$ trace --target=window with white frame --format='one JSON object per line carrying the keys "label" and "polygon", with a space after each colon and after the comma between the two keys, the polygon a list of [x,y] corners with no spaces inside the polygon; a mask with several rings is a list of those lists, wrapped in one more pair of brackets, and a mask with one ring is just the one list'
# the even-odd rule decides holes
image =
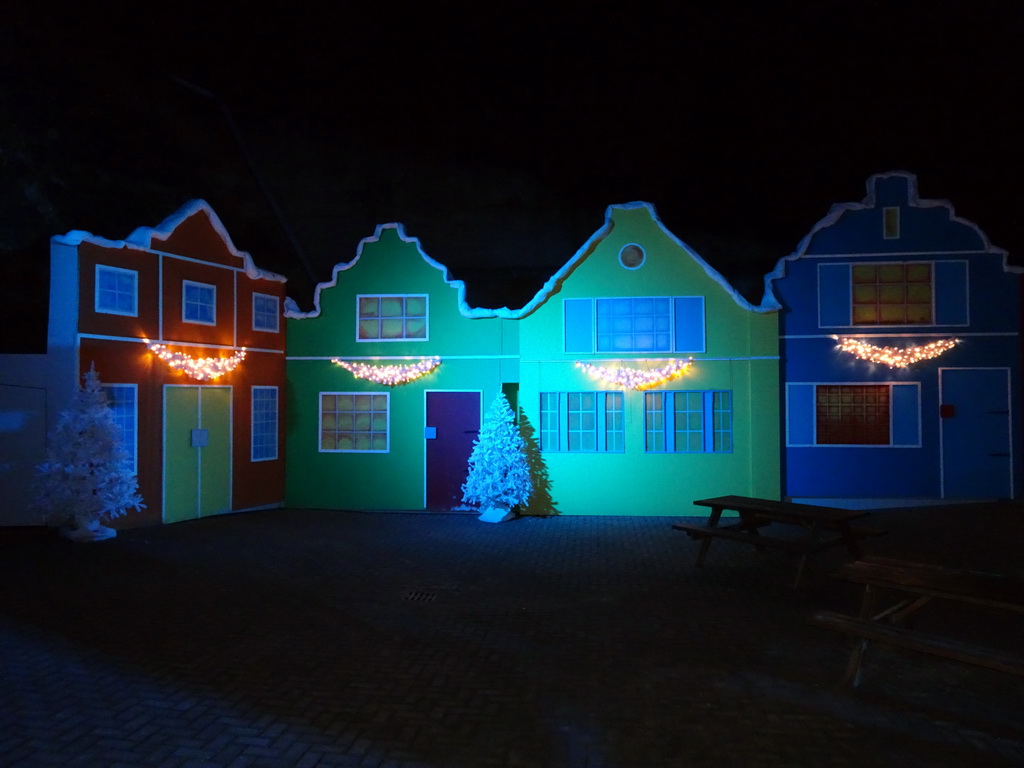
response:
{"label": "window with white frame", "polygon": [[104,392],[121,440],[121,444],[128,457],[132,473],[137,472],[137,384],[107,384],[101,385]]}
{"label": "window with white frame", "polygon": [[279,318],[280,314],[278,297],[260,293],[254,293],[252,306],[253,324],[253,330],[272,332],[279,332]]}
{"label": "window with white frame", "polygon": [[320,394],[320,452],[387,452],[389,448],[389,393],[324,392]]}
{"label": "window with white frame", "polygon": [[383,341],[428,340],[428,295],[358,295],[357,300],[357,341]]}
{"label": "window with white frame", "polygon": [[899,239],[900,235],[900,211],[899,207],[883,207],[883,239]]}
{"label": "window with white frame", "polygon": [[646,452],[691,453],[731,452],[733,448],[732,393],[728,391],[660,391],[645,393],[645,448]]}
{"label": "window with white frame", "polygon": [[251,460],[255,462],[278,459],[278,388],[274,386],[252,386]]}
{"label": "window with white frame", "polygon": [[542,451],[584,452],[624,452],[624,396],[622,392],[601,392],[559,392],[541,393],[541,421],[540,430]]}
{"label": "window with white frame", "polygon": [[95,311],[101,313],[135,316],[138,314],[138,271],[103,265],[96,265],[95,274]]}
{"label": "window with white frame", "polygon": [[182,298],[182,318],[186,322],[212,325],[216,324],[216,289],[214,285],[184,280]]}

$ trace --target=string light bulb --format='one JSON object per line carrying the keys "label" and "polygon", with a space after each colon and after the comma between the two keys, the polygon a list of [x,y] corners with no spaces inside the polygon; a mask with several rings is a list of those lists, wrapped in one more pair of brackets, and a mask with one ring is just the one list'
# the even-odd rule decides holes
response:
{"label": "string light bulb", "polygon": [[939,339],[923,345],[910,346],[903,348],[885,346],[880,347],[849,337],[832,336],[838,342],[837,348],[841,351],[851,354],[860,359],[894,368],[902,368],[940,356],[958,344],[960,340],[955,338]]}
{"label": "string light bulb", "polygon": [[618,366],[600,366],[585,362],[577,361],[576,366],[589,376],[606,384],[632,390],[645,390],[655,388],[684,375],[692,364],[692,357],[685,360],[669,359],[661,366],[654,369],[641,369]]}
{"label": "string light bulb", "polygon": [[424,376],[436,369],[441,363],[441,358],[436,356],[408,364],[371,365],[360,362],[351,362],[332,357],[332,362],[349,371],[355,377],[388,386],[395,386],[411,382]]}
{"label": "string light bulb", "polygon": [[229,357],[217,357],[195,358],[186,353],[178,352],[173,352],[163,344],[150,343],[148,339],[143,339],[148,349],[172,369],[183,373],[198,381],[214,380],[238,367],[246,355],[245,347],[239,350]]}

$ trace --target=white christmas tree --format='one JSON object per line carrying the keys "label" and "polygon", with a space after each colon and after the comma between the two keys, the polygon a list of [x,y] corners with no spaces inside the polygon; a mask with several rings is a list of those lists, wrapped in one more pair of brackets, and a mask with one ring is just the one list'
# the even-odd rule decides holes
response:
{"label": "white christmas tree", "polygon": [[92,369],[84,375],[84,386],[77,391],[69,407],[60,414],[56,428],[48,442],[45,462],[37,467],[38,496],[37,505],[44,513],[49,524],[57,526],[62,534],[73,539],[87,541],[109,538],[117,534],[114,530],[100,524],[100,518],[117,518],[130,510],[144,507],[137,482],[97,373]]}
{"label": "white christmas tree", "polygon": [[468,477],[462,488],[464,502],[478,507],[483,511],[479,519],[486,522],[501,522],[513,516],[512,507],[528,502],[533,491],[533,487],[526,455],[526,445],[514,421],[514,415],[504,394],[500,392],[489,409],[469,459]]}

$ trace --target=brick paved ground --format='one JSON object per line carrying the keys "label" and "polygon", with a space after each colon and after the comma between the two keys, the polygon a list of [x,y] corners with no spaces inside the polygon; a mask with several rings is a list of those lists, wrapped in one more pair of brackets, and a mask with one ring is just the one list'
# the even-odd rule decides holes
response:
{"label": "brick paved ground", "polygon": [[[836,689],[848,648],[840,636],[804,623],[814,608],[852,609],[856,592],[826,575],[843,557],[838,551],[819,556],[801,589],[791,589],[794,564],[789,558],[716,541],[703,570],[693,568],[696,545],[664,518],[557,518],[484,525],[471,516],[276,510],[126,532],[106,543],[76,545],[50,537],[7,537],[0,558],[0,766],[22,766],[293,766],[462,767],[805,766],[1004,766],[1024,764],[1024,689],[1021,679],[881,647],[869,656],[863,686],[851,695]],[[999,505],[874,514],[892,533],[871,542],[872,550],[1021,573],[1024,510]],[[990,641],[1019,644],[1024,627],[980,612],[920,619],[956,625]]]}

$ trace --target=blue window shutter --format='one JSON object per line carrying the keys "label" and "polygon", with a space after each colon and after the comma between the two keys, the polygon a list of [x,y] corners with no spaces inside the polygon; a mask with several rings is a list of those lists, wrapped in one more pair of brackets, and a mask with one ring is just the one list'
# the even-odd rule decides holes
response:
{"label": "blue window shutter", "polygon": [[966,261],[941,261],[934,264],[934,272],[935,324],[940,325],[968,325],[967,266]]}
{"label": "blue window shutter", "polygon": [[787,445],[815,445],[815,384],[789,383],[786,388]]}
{"label": "blue window shutter", "polygon": [[891,423],[892,439],[892,446],[920,446],[920,393],[918,385],[907,384],[903,385],[891,385],[891,403],[892,419]]}
{"label": "blue window shutter", "polygon": [[569,354],[584,353],[592,353],[594,349],[594,328],[593,299],[564,299],[565,348],[565,352]]}
{"label": "blue window shutter", "polygon": [[819,264],[818,269],[818,285],[819,327],[840,326],[850,326],[852,305],[851,270],[848,263],[842,264]]}
{"label": "blue window shutter", "polygon": [[706,352],[705,317],[704,296],[689,296],[674,298],[675,322],[675,335],[674,352]]}

